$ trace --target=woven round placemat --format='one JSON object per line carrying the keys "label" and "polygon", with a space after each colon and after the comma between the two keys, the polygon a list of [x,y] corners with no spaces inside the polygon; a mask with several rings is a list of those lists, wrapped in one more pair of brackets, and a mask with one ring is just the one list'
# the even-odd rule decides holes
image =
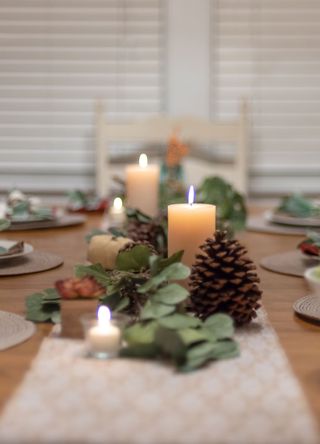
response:
{"label": "woven round placemat", "polygon": [[293,308],[296,314],[301,317],[305,320],[315,323],[320,323],[320,298],[315,295],[308,295],[302,298],[301,298],[294,303]]}
{"label": "woven round placemat", "polygon": [[60,218],[52,220],[47,220],[31,222],[27,222],[23,223],[21,222],[17,223],[13,223],[7,230],[11,231],[32,230],[37,229],[60,228],[79,225],[84,223],[86,221],[86,217],[84,215],[80,215],[65,215]]}
{"label": "woven round placemat", "polygon": [[[278,224],[273,223],[268,221],[262,216],[253,216],[248,219],[246,226],[246,229],[249,231],[267,233],[273,234],[294,235],[305,235],[307,230],[311,228],[297,227],[289,226]],[[316,229],[312,231],[317,231]]]}
{"label": "woven round placemat", "polygon": [[260,266],[268,270],[276,273],[283,274],[300,277],[303,277],[304,273],[306,269],[315,265],[320,264],[318,260],[309,259],[304,257],[299,250],[296,250],[265,257],[260,261]]}
{"label": "woven round placemat", "polygon": [[4,350],[8,348],[21,343],[25,341],[31,337],[35,333],[36,329],[34,324],[30,321],[26,321],[23,317],[13,313],[2,311],[0,311],[0,350]]}
{"label": "woven round placemat", "polygon": [[28,255],[21,257],[14,258],[0,261],[0,276],[13,276],[26,274],[39,272],[49,270],[57,267],[63,264],[63,258],[59,256],[50,253],[38,251],[34,251],[34,252]]}

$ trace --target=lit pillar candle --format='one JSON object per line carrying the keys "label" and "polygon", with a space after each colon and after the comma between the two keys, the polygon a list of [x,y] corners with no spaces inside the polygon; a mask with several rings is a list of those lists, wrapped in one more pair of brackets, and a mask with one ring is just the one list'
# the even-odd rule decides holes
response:
{"label": "lit pillar candle", "polygon": [[148,165],[148,160],[146,154],[141,154],[139,160],[139,165],[128,165],[126,168],[126,185],[127,199],[126,206],[132,208],[136,208],[149,215],[150,216],[156,216],[159,210],[158,205],[159,183],[160,171],[158,165]]}
{"label": "lit pillar candle", "polygon": [[191,185],[189,192],[188,204],[173,204],[168,206],[168,252],[169,256],[178,251],[183,250],[185,251],[181,262],[190,267],[195,263],[195,257],[200,251],[199,247],[203,244],[208,237],[212,237],[215,231],[216,221],[216,206],[208,204],[194,204],[194,189]]}
{"label": "lit pillar candle", "polygon": [[86,338],[91,355],[99,357],[109,356],[111,357],[117,355],[120,348],[121,342],[121,332],[120,328],[112,324],[111,319],[111,314],[109,308],[105,306],[100,306],[98,310],[98,317],[97,324],[88,329],[87,333]]}

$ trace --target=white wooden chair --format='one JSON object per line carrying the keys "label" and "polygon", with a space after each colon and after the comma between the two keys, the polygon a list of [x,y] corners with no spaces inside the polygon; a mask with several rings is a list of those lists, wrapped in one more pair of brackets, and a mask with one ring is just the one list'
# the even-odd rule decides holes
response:
{"label": "white wooden chair", "polygon": [[[146,152],[148,156],[161,158],[164,153],[164,148],[173,132],[178,129],[181,140],[189,146],[190,152],[184,162],[186,182],[197,184],[204,176],[213,175],[219,175],[234,184],[239,191],[247,193],[248,159],[248,115],[246,102],[242,101],[240,108],[239,118],[233,121],[223,122],[217,122],[191,117],[172,118],[161,116],[140,122],[121,124],[108,123],[105,117],[102,104],[98,101],[96,117],[96,166],[95,170],[96,176],[96,191],[101,197],[109,194],[110,180],[115,172],[120,173],[124,164],[137,162],[140,152]],[[111,164],[109,153],[109,145],[114,142],[141,143],[150,145],[150,149],[144,149],[126,156],[120,154],[113,157]],[[201,147],[205,144],[214,144],[225,143],[235,145],[235,150],[232,162],[217,162],[215,154]]]}

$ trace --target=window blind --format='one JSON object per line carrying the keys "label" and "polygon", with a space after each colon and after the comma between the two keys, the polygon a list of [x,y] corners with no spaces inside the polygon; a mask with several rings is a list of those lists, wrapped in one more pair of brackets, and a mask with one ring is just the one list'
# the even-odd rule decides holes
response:
{"label": "window blind", "polygon": [[315,193],[320,194],[320,1],[314,0],[213,0],[211,4],[212,45],[211,102],[212,114],[217,117],[228,118],[236,114],[239,100],[243,97],[249,99],[252,126],[251,130],[250,165],[251,178],[250,183],[251,192],[258,194],[271,193],[275,194],[296,191]]}
{"label": "window blind", "polygon": [[164,105],[164,4],[164,0],[0,0],[0,190],[6,190],[15,185],[27,191],[61,192],[73,188],[91,189],[94,185],[94,155],[93,130],[95,102],[99,99],[104,101],[108,118],[114,121],[141,118],[163,111]]}

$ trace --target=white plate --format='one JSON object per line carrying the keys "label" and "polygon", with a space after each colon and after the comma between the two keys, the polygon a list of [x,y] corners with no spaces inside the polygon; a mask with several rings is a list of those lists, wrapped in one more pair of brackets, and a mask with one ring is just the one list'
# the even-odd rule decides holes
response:
{"label": "white plate", "polygon": [[10,219],[11,220],[11,224],[14,225],[38,222],[43,222],[52,221],[56,219],[53,217],[46,217],[46,218],[34,216],[31,215],[26,218],[22,217],[21,218],[17,217]]}
{"label": "white plate", "polygon": [[[0,260],[5,260],[22,256],[32,253],[34,249],[33,249],[32,245],[25,243],[24,244],[24,249],[22,252],[14,254],[4,255],[0,255]],[[18,242],[19,241],[4,240],[0,240],[0,247],[4,247],[4,248],[8,249],[12,246]]]}
{"label": "white plate", "polygon": [[265,212],[265,219],[269,222],[281,225],[297,226],[304,227],[320,227],[320,218],[318,217],[306,217],[306,218],[290,216],[288,215],[275,213],[274,211],[269,211]]}

